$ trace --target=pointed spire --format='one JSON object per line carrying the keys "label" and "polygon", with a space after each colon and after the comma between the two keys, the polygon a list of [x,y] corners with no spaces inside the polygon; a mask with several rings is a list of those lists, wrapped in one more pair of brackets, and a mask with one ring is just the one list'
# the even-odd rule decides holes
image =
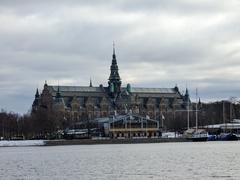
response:
{"label": "pointed spire", "polygon": [[60,91],[60,87],[58,84],[58,86],[55,99],[55,103],[58,105],[63,105],[65,108],[65,104],[64,99],[61,95]]}
{"label": "pointed spire", "polygon": [[118,71],[118,67],[116,58],[115,49],[115,45],[113,42],[113,48],[112,63],[110,69],[111,72],[110,73],[108,84],[109,86],[109,90],[110,92],[113,88],[114,90],[115,91],[111,93],[119,93],[121,88],[121,79]]}
{"label": "pointed spire", "polygon": [[186,88],[185,96],[189,96],[188,88]]}
{"label": "pointed spire", "polygon": [[35,98],[39,98],[39,92],[37,87],[36,91]]}
{"label": "pointed spire", "polygon": [[32,109],[33,111],[37,110],[37,109],[39,105],[40,97],[39,93],[38,88],[36,89],[35,98],[32,105]]}
{"label": "pointed spire", "polygon": [[111,72],[109,79],[110,80],[115,80],[120,81],[120,77],[118,72],[118,68],[115,52],[115,44],[113,44],[113,52],[112,59],[112,63],[110,68]]}
{"label": "pointed spire", "polygon": [[186,88],[186,93],[185,91],[184,99],[185,103],[188,103],[186,104],[190,103],[190,99],[189,95],[188,88]]}
{"label": "pointed spire", "polygon": [[115,55],[115,42],[113,40],[113,55]]}
{"label": "pointed spire", "polygon": [[59,84],[58,87],[56,95],[56,98],[61,98],[60,89]]}
{"label": "pointed spire", "polygon": [[202,109],[203,105],[202,107],[202,103],[199,96],[198,105],[199,109]]}
{"label": "pointed spire", "polygon": [[113,40],[113,51],[112,60],[112,64],[117,64],[115,50],[115,44]]}
{"label": "pointed spire", "polygon": [[90,83],[89,87],[93,87],[91,77],[90,79]]}

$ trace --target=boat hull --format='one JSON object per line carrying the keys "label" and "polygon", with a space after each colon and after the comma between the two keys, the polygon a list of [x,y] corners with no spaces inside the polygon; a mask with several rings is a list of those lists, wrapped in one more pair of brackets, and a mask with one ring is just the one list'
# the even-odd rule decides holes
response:
{"label": "boat hull", "polygon": [[229,133],[231,134],[220,134],[217,139],[217,140],[222,141],[237,141],[238,139],[238,138],[235,134]]}
{"label": "boat hull", "polygon": [[192,141],[195,142],[200,142],[207,141],[208,138],[206,137],[203,137],[199,138],[192,138]]}

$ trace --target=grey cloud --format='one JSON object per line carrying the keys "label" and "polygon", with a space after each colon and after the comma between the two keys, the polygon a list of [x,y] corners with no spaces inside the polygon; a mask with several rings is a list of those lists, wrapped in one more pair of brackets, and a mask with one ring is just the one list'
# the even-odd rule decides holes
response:
{"label": "grey cloud", "polygon": [[42,88],[45,78],[51,84],[56,84],[59,80],[59,84],[78,85],[88,85],[90,76],[92,77],[94,85],[107,84],[112,51],[112,41],[114,40],[116,44],[117,59],[119,64],[120,74],[124,85],[129,82],[134,86],[149,87],[174,87],[176,83],[183,92],[187,83],[193,97],[195,87],[199,87],[202,100],[207,100],[240,95],[238,82],[239,55],[240,30],[239,21],[240,14],[237,10],[239,6],[238,1],[230,1],[226,4],[222,1],[190,1],[184,0],[178,1],[156,0],[144,1],[140,0],[130,1],[105,1],[101,0],[89,1],[61,1],[57,0],[49,1],[9,1],[1,0],[0,5],[0,23],[4,25],[0,30],[0,60],[1,64],[0,75],[0,108],[5,108],[23,113],[27,111],[30,107],[37,87]]}

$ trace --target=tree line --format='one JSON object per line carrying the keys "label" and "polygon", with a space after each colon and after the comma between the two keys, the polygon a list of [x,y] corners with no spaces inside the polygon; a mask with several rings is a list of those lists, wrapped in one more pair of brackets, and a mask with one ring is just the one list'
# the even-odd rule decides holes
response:
{"label": "tree line", "polygon": [[[7,112],[1,109],[0,116],[0,137],[4,137],[6,139],[12,139],[10,138],[21,136],[27,139],[44,138],[53,138],[56,136],[57,132],[65,130],[67,128],[73,128],[74,122],[69,120],[69,118],[64,116],[61,112],[57,112],[53,110],[50,111],[44,108],[40,108],[40,109],[33,113],[21,115],[13,112]],[[217,102],[204,104],[199,105],[198,118],[198,125],[201,126],[212,124],[226,123],[231,121],[232,119],[240,117],[240,104],[234,104],[227,102],[219,101],[221,102]],[[186,129],[187,125],[187,111],[183,112],[175,112],[165,117],[163,124],[166,130],[177,131],[181,132]],[[190,113],[190,127],[195,127],[195,119],[194,104]],[[85,128],[89,125],[85,124]],[[86,117],[87,120],[87,114]]]}

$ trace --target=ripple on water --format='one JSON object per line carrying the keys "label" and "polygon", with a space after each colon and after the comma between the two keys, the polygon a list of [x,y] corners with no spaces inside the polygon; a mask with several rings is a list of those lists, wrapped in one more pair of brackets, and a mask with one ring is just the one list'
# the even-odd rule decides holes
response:
{"label": "ripple on water", "polygon": [[113,179],[124,180],[128,179],[135,180],[144,179],[142,180],[155,179],[176,179],[180,180],[205,179],[240,179],[240,142],[207,142],[205,143],[170,143],[148,144],[132,144],[110,145],[92,145],[41,147],[10,147],[0,148],[0,179],[79,179],[83,180],[94,179]]}

